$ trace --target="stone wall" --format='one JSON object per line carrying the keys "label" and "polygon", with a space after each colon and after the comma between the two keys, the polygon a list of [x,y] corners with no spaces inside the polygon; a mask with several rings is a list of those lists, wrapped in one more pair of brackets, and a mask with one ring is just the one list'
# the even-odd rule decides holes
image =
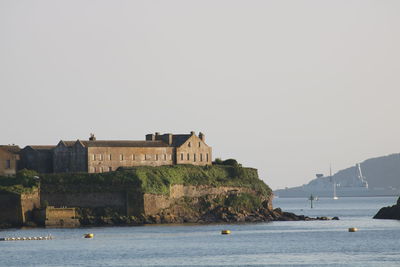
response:
{"label": "stone wall", "polygon": [[[257,192],[245,187],[222,187],[200,186],[194,186],[174,185],[170,187],[170,192],[169,196],[165,195],[149,194],[143,194],[142,192],[127,188],[123,189],[119,192],[104,192],[82,193],[42,193],[41,197],[43,201],[47,201],[49,205],[57,207],[101,208],[114,208],[121,211],[124,211],[125,215],[132,216],[139,216],[143,215],[148,216],[159,214],[164,209],[170,208],[176,203],[185,198],[190,198],[194,199],[206,196],[212,198],[223,195],[227,196],[232,194],[249,193],[257,195]],[[272,210],[272,204],[270,199],[263,199],[268,201],[268,208]]]}
{"label": "stone wall", "polygon": [[48,227],[76,227],[80,225],[78,220],[76,219],[76,215],[75,208],[57,208],[50,206],[45,209],[45,226]]}
{"label": "stone wall", "polygon": [[42,202],[47,201],[48,205],[59,207],[79,207],[88,208],[105,207],[109,207],[126,208],[126,192],[105,192],[83,193],[50,193],[42,192],[41,196]]}
{"label": "stone wall", "polygon": [[35,189],[32,193],[25,193],[20,195],[21,210],[23,223],[34,220],[33,219],[33,215],[32,211],[35,209],[39,209],[40,207],[40,201],[39,190]]}
{"label": "stone wall", "polygon": [[0,223],[6,223],[14,225],[22,225],[29,221],[33,221],[33,210],[40,207],[40,200],[38,190],[36,190],[31,193],[24,193],[20,195],[18,194],[6,193],[4,192],[0,193]]}

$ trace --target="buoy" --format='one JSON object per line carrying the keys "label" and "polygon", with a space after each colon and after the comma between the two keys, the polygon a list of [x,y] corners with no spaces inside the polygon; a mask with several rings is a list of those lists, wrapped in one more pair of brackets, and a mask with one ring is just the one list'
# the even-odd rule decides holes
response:
{"label": "buoy", "polygon": [[94,234],[92,233],[87,233],[89,234],[85,234],[84,237],[85,238],[93,238],[94,236]]}
{"label": "buoy", "polygon": [[358,231],[358,229],[354,227],[352,227],[347,230],[350,232],[354,232]]}
{"label": "buoy", "polygon": [[231,233],[231,231],[229,230],[223,230],[222,229],[221,234],[226,235]]}

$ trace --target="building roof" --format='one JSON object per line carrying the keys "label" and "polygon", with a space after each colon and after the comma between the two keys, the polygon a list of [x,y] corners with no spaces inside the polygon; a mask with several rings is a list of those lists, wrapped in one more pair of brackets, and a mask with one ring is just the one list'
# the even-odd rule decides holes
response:
{"label": "building roof", "polygon": [[71,146],[75,144],[76,142],[80,142],[83,146],[88,147],[168,147],[168,144],[167,144],[162,141],[143,141],[121,140],[95,140],[91,141],[83,140],[85,141],[80,140],[76,140],[78,141],[60,141],[62,142],[67,146]]}
{"label": "building roof", "polygon": [[51,150],[55,148],[55,146],[51,145],[30,145],[26,147],[29,147],[35,150]]}
{"label": "building roof", "polygon": [[78,142],[85,147],[179,147],[185,143],[193,134],[177,134],[172,136],[172,143],[169,145],[166,140],[161,140],[161,138],[153,141],[149,140],[144,141],[142,140],[138,141],[134,140],[86,140],[68,141],[62,140],[59,142],[68,147],[74,146]]}
{"label": "building roof", "polygon": [[1,150],[6,151],[10,153],[15,153],[13,154],[19,153],[21,149],[20,148],[19,146],[15,145],[0,145],[0,149],[3,149]]}
{"label": "building roof", "polygon": [[192,135],[188,134],[176,134],[178,135],[173,135],[172,138],[172,145],[170,146],[177,147],[178,147],[185,143]]}
{"label": "building roof", "polygon": [[61,142],[66,146],[72,146],[77,142],[75,141],[66,141],[62,140],[59,142]]}

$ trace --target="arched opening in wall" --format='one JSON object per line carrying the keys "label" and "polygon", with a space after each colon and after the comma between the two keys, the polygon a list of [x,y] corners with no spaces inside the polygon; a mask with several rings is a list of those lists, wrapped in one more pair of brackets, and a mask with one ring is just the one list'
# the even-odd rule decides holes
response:
{"label": "arched opening in wall", "polygon": [[193,161],[196,162],[196,154],[194,153],[193,157]]}

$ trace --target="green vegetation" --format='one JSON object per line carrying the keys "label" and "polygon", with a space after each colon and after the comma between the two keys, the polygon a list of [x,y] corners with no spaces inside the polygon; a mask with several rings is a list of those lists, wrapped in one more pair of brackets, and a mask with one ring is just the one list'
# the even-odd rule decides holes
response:
{"label": "green vegetation", "polygon": [[84,173],[80,173],[70,174],[66,173],[60,174],[41,174],[41,181],[43,190],[48,191],[68,192],[72,191],[83,192],[93,192],[110,191],[131,188],[134,190],[139,190],[144,193],[161,194],[167,195],[171,185],[179,184],[188,185],[205,185],[217,187],[220,186],[234,186],[250,188],[264,195],[269,195],[272,191],[263,181],[258,178],[257,170],[250,168],[244,168],[237,164],[235,166],[225,165],[202,166],[184,165],[180,165],[153,167],[147,166],[128,168],[121,168],[117,171],[113,172],[92,174]]}
{"label": "green vegetation", "polygon": [[16,176],[0,176],[0,191],[4,192],[21,194],[19,193],[26,193],[30,192],[35,188],[37,188],[39,180],[34,177],[38,175],[35,171],[33,171],[24,169],[24,170],[19,171]]}

